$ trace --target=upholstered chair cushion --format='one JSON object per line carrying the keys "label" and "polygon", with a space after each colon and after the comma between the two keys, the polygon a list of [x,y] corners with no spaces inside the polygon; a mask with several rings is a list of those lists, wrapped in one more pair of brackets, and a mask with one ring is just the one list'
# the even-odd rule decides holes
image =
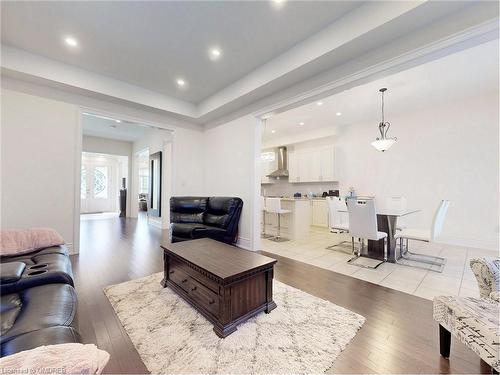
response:
{"label": "upholstered chair cushion", "polygon": [[[499,292],[500,288],[500,258],[483,257],[485,258],[474,258],[470,260],[470,266],[477,280],[481,298],[490,298],[491,292]],[[498,300],[498,295],[496,296],[497,300]]]}

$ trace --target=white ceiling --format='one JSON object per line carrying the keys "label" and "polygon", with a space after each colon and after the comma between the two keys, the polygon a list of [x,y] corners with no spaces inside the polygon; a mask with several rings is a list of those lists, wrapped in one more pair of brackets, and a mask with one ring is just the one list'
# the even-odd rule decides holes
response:
{"label": "white ceiling", "polygon": [[[404,69],[408,65],[431,60],[439,54],[471,44],[498,38],[498,2],[476,1],[285,1],[279,10],[271,0],[259,1],[7,1],[1,2],[2,76],[31,82],[99,99],[107,98],[125,105],[133,104],[193,123],[212,125],[250,113],[311,92],[333,93],[338,82],[346,77],[356,77],[355,81]],[[223,57],[214,63],[206,55],[211,46],[221,47]],[[64,45],[63,38],[69,34],[79,40],[79,47],[73,50]],[[177,88],[175,82],[180,76],[189,83],[184,89]]]}
{"label": "white ceiling", "polygon": [[[372,121],[374,126],[374,136],[381,115],[380,88],[384,87],[388,88],[385,97],[385,117],[390,121],[392,115],[428,108],[444,102],[452,102],[462,97],[476,96],[499,91],[499,42],[495,40],[442,58],[378,80],[347,90],[335,95],[278,114],[268,119],[263,135],[263,145],[270,146],[285,144],[291,140],[294,142],[334,133],[337,128],[365,121]],[[398,124],[394,123],[392,131],[397,131]],[[318,101],[324,102],[321,106],[316,105]],[[341,112],[342,116],[337,116],[336,112]],[[303,127],[298,124],[304,122]]]}
{"label": "white ceiling", "polygon": [[105,138],[130,142],[134,142],[144,137],[150,131],[150,127],[146,125],[129,122],[123,120],[115,119],[122,121],[119,123],[111,119],[106,119],[84,114],[82,117],[82,129],[83,135]]}
{"label": "white ceiling", "polygon": [[[226,2],[192,2],[188,1],[130,2],[117,1],[88,2],[75,1],[57,2],[29,2],[2,2],[2,43],[25,50],[97,73],[187,101],[197,103],[225,87],[314,34],[355,8],[360,6],[363,2],[301,1],[285,3],[279,10],[270,1]],[[65,35],[73,35],[79,42],[81,47],[73,51],[66,47],[62,42]],[[215,63],[210,60],[206,52],[213,46],[220,46],[223,57]],[[179,89],[175,83],[176,77],[183,77],[190,85],[185,89]]]}

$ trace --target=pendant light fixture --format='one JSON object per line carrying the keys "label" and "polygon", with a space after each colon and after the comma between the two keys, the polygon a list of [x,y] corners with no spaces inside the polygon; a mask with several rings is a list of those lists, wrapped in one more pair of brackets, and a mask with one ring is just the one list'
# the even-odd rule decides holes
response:
{"label": "pendant light fixture", "polygon": [[383,152],[387,150],[395,143],[397,139],[396,137],[390,138],[387,137],[387,133],[390,127],[390,122],[385,122],[384,113],[384,94],[387,88],[382,88],[378,91],[381,92],[382,112],[382,120],[379,124],[379,131],[382,136],[375,138],[377,139],[370,144],[378,150]]}

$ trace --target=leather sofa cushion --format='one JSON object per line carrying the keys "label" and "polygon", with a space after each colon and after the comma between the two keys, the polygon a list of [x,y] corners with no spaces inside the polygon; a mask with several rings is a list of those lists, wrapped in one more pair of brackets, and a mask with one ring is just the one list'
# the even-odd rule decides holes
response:
{"label": "leather sofa cushion", "polygon": [[22,305],[21,300],[18,294],[8,294],[10,295],[1,296],[0,323],[1,331],[0,336],[3,336],[14,324],[20,312]]}
{"label": "leather sofa cushion", "polygon": [[210,197],[208,200],[207,211],[205,215],[204,222],[205,224],[221,228],[227,228],[228,225],[237,208],[239,203],[239,199],[226,197]]}
{"label": "leather sofa cushion", "polygon": [[65,326],[56,326],[30,332],[19,336],[2,344],[1,347],[1,357],[17,353],[26,350],[30,350],[43,345],[53,345],[69,343],[78,343],[82,342],[80,335],[73,327]]}
{"label": "leather sofa cushion", "polygon": [[194,223],[173,223],[172,226],[172,235],[177,237],[181,237],[192,238],[192,234],[193,232],[196,228],[200,228],[201,229],[206,227],[202,224]]}
{"label": "leather sofa cushion", "polygon": [[[76,323],[75,318],[77,303],[76,294],[72,286],[65,284],[51,284],[35,287],[23,290],[19,293],[1,296],[2,308],[2,312],[0,317],[2,321],[2,333],[0,340],[2,344],[24,334],[54,326],[72,326]],[[12,311],[17,303],[21,305],[14,314]],[[4,316],[9,323],[4,328]],[[14,320],[13,314],[16,315]]]}
{"label": "leather sofa cushion", "polygon": [[207,203],[208,198],[204,197],[172,197],[170,203],[170,208],[171,212],[180,213],[202,213],[206,211]]}
{"label": "leather sofa cushion", "polygon": [[202,224],[186,223],[173,223],[172,226],[172,235],[176,237],[181,237],[193,239],[206,237],[209,235],[224,235],[225,230],[219,228],[207,226]]}
{"label": "leather sofa cushion", "polygon": [[177,223],[203,223],[204,212],[196,213],[171,212],[171,221]]}

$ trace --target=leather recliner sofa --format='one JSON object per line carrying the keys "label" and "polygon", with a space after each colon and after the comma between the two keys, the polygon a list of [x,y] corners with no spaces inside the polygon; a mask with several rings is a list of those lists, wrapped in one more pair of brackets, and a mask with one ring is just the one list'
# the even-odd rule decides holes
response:
{"label": "leather recliner sofa", "polygon": [[50,345],[66,343],[81,342],[76,323],[77,298],[75,293],[71,265],[67,250],[63,245],[43,249],[27,254],[0,258],[2,271],[0,277],[1,306],[0,315],[1,326],[0,339],[0,345],[1,357],[44,345]]}
{"label": "leather recliner sofa", "polygon": [[234,244],[237,240],[239,222],[243,206],[243,202],[240,198],[234,197],[197,197],[182,196],[170,198],[170,217],[172,242],[176,242],[201,238],[209,238],[230,244]]}

